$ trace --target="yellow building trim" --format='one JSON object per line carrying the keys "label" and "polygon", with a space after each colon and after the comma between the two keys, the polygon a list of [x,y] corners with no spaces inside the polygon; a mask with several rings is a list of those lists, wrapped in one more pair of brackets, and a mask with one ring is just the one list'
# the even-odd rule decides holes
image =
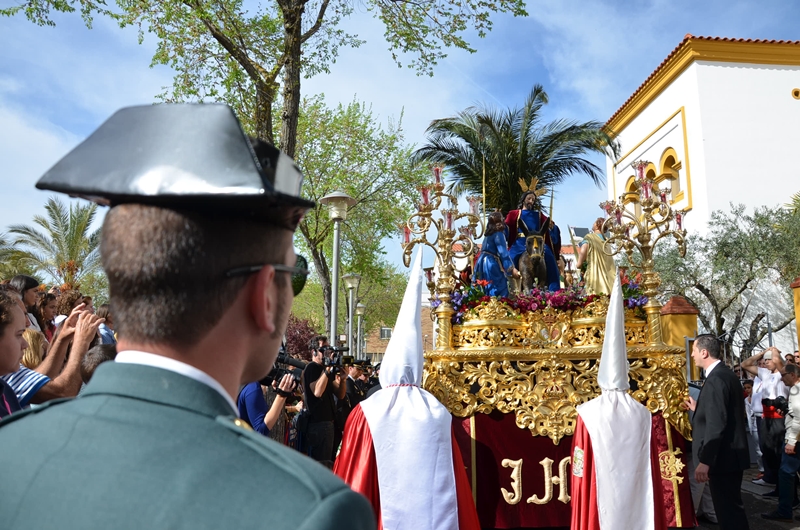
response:
{"label": "yellow building trim", "polygon": [[[686,170],[686,194],[682,189],[677,198],[670,203],[675,204],[686,197],[687,201],[687,205],[684,211],[690,211],[692,207],[691,174],[689,160],[689,153],[686,122],[685,107],[682,106],[656,127],[632,148],[619,158],[612,167],[613,175],[614,195],[616,198],[616,168],[624,162],[627,158],[644,144],[670,122],[675,117],[680,114],[682,131],[684,146],[684,154]],[[672,169],[678,170],[683,168],[683,161],[679,160],[674,148],[668,147],[662,154],[659,165],[662,165],[670,150],[676,161]],[[626,182],[625,191],[630,191],[630,187],[633,177],[629,177]],[[652,162],[648,166],[646,171],[655,170],[658,175],[658,171]]]}
{"label": "yellow building trim", "polygon": [[684,191],[682,189],[675,198],[671,201],[671,205],[674,205],[678,203],[684,199],[685,195]]}
{"label": "yellow building trim", "polygon": [[[675,150],[671,147],[667,147],[663,152],[660,158],[658,166],[662,174],[667,174],[672,172],[669,170],[676,170],[680,168],[674,167],[680,164],[678,155]],[[675,160],[674,164],[667,166],[665,164],[669,157],[671,157]]]}
{"label": "yellow building trim", "polygon": [[686,197],[687,205],[684,211],[689,212],[693,207],[692,200],[693,202],[691,175],[689,157],[689,152],[687,131],[685,111],[685,107],[681,107],[680,111],[681,115],[682,130],[684,145],[684,154],[686,166]]}
{"label": "yellow building trim", "polygon": [[710,40],[690,36],[685,39],[664,61],[608,121],[604,128],[618,134],[679,76],[695,61],[725,62],[751,64],[768,64],[800,66],[800,44],[775,42],[747,42],[724,40]]}
{"label": "yellow building trim", "polygon": [[615,166],[619,165],[634,152],[668,123],[676,116],[680,113],[684,113],[684,107],[681,107],[655,128],[638,143],[632,148],[623,155],[617,159]]}

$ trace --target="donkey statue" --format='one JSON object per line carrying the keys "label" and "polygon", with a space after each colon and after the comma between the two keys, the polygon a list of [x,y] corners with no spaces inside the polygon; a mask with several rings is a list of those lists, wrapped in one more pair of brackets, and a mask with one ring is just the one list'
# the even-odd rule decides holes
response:
{"label": "donkey statue", "polygon": [[521,293],[526,294],[530,293],[535,286],[542,288],[547,287],[547,269],[544,257],[545,236],[546,232],[549,227],[549,223],[543,223],[543,227],[538,231],[528,231],[523,228],[526,239],[526,252],[522,253],[519,259],[519,267],[521,278]]}

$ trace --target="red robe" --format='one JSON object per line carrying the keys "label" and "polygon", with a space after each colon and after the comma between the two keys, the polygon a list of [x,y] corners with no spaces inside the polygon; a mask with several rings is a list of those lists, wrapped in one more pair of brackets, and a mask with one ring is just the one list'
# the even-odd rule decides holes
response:
{"label": "red robe", "polygon": [[[349,415],[344,431],[341,450],[334,465],[334,473],[344,480],[353,490],[365,496],[372,505],[377,517],[378,530],[383,530],[381,518],[380,497],[378,482],[378,470],[371,431],[359,404]],[[461,455],[454,437],[452,441],[454,471],[456,486],[459,530],[481,530],[469,483]]]}
{"label": "red robe", "polygon": [[[576,461],[572,462],[573,473],[571,487],[572,516],[570,530],[600,530],[597,497],[597,488],[594,461],[594,455],[590,436],[579,414],[578,416],[573,441],[573,456],[575,446],[584,449],[583,467],[581,476],[577,476]],[[660,466],[657,452],[651,443],[650,459],[653,488],[653,499],[655,519],[654,524],[655,530],[666,530],[667,527],[661,482]],[[620,502],[631,502],[627,499],[620,499]]]}

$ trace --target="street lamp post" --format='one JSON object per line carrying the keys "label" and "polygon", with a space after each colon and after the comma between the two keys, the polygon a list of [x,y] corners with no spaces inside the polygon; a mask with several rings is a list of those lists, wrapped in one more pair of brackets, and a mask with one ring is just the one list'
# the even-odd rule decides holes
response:
{"label": "street lamp post", "polygon": [[332,277],[330,308],[330,330],[329,335],[335,339],[337,335],[338,293],[339,277],[340,243],[341,222],[346,219],[348,208],[354,205],[356,201],[344,193],[336,191],[329,194],[319,200],[321,204],[328,206],[330,219],[334,221],[334,232],[333,253],[334,255]]}
{"label": "street lamp post", "polygon": [[351,354],[354,354],[353,337],[353,322],[355,297],[355,293],[357,292],[361,277],[357,274],[350,273],[343,276],[342,278],[349,292],[348,303],[347,339],[347,346]]}
{"label": "street lamp post", "polygon": [[360,361],[365,359],[363,349],[362,321],[365,311],[366,306],[362,303],[358,303],[355,308],[355,312],[358,318],[357,325],[357,357]]}

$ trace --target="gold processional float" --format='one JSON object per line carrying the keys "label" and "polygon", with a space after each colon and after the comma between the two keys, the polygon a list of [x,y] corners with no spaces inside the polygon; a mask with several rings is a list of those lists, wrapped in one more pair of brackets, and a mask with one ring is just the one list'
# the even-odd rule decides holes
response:
{"label": "gold processional float", "polygon": [[[434,183],[420,188],[423,202],[403,227],[403,261],[408,268],[413,249],[420,244],[434,249],[436,266],[425,269],[436,328],[435,346],[425,353],[423,386],[446,406],[466,433],[456,437],[472,480],[473,492],[483,528],[569,527],[568,467],[571,441],[577,418],[576,407],[601,394],[597,381],[609,297],[604,295],[580,297],[542,294],[522,306],[511,299],[482,296],[468,308],[455,303],[467,296],[455,260],[472,263],[485,229],[480,213],[480,197],[468,196],[469,212],[458,211],[456,197],[445,192],[441,167],[433,167]],[[626,310],[626,335],[631,381],[631,395],[654,414],[653,443],[660,443],[658,454],[667,505],[669,527],[692,527],[694,518],[686,476],[685,441],[692,438],[687,413],[681,406],[688,394],[686,348],[665,344],[662,338],[661,307],[658,299],[660,280],[653,263],[653,249],[663,238],[673,238],[684,255],[686,230],[681,227],[684,212],[673,210],[668,199],[672,190],[661,188],[643,173],[648,162],[636,162],[636,187],[613,201],[600,204],[607,216],[602,231],[609,234],[603,251],[612,255],[624,253],[640,279],[639,289],[647,301],[642,307]],[[522,470],[523,461],[532,461]]]}

